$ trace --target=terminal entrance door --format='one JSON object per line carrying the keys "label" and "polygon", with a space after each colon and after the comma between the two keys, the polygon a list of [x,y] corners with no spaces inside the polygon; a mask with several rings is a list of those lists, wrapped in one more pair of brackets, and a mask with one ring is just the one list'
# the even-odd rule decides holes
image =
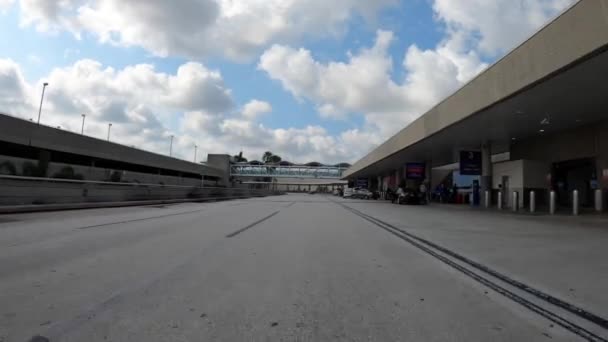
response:
{"label": "terminal entrance door", "polygon": [[591,180],[595,178],[596,169],[595,166],[595,160],[591,158],[580,159],[560,162],[553,164],[553,189],[555,189],[557,197],[557,203],[562,206],[572,206],[572,194],[574,190],[578,190],[580,205],[587,207],[593,206],[593,192],[591,188]]}

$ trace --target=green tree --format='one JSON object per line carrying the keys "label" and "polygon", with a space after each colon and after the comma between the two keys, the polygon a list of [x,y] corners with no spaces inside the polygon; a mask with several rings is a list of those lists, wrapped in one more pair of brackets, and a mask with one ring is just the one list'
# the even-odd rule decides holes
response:
{"label": "green tree", "polygon": [[247,158],[245,158],[244,159],[243,154],[241,151],[239,154],[234,156],[233,159],[234,157],[235,162],[246,162],[248,161]]}
{"label": "green tree", "polygon": [[282,158],[280,156],[276,155],[269,151],[266,151],[262,157],[262,160],[263,162],[268,164],[277,163],[281,162]]}
{"label": "green tree", "polygon": [[263,154],[262,159],[262,160],[265,164],[266,163],[270,162],[270,159],[273,155],[273,153],[269,151],[267,151]]}

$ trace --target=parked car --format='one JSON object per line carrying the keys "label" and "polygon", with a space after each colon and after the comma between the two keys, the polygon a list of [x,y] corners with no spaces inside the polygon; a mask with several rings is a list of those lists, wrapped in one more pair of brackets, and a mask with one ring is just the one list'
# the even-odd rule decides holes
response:
{"label": "parked car", "polygon": [[352,197],[354,193],[354,189],[352,188],[345,188],[343,191],[343,198],[350,198]]}
{"label": "parked car", "polygon": [[356,188],[353,193],[352,198],[363,199],[370,199],[373,197],[373,193],[368,190],[369,189],[361,188]]}

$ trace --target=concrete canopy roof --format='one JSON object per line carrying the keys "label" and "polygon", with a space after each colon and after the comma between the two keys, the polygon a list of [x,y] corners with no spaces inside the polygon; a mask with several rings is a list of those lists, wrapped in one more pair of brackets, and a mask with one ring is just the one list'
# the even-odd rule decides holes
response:
{"label": "concrete canopy roof", "polygon": [[582,0],[545,27],[535,35],[453,94],[357,162],[345,172],[344,178],[368,177],[386,175],[412,161],[429,161],[435,166],[458,162],[458,151],[465,149],[479,149],[482,143],[491,142],[493,153],[507,152],[512,139],[522,139],[540,134],[542,128],[546,134],[604,119],[608,116],[608,97],[605,89],[608,70],[608,0]]}

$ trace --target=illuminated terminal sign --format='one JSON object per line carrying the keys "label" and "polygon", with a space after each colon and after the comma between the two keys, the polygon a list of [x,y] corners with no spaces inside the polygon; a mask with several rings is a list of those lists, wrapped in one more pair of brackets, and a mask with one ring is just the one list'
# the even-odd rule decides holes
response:
{"label": "illuminated terminal sign", "polygon": [[407,163],[406,166],[406,178],[409,179],[416,180],[420,180],[425,178],[425,164],[423,163]]}

